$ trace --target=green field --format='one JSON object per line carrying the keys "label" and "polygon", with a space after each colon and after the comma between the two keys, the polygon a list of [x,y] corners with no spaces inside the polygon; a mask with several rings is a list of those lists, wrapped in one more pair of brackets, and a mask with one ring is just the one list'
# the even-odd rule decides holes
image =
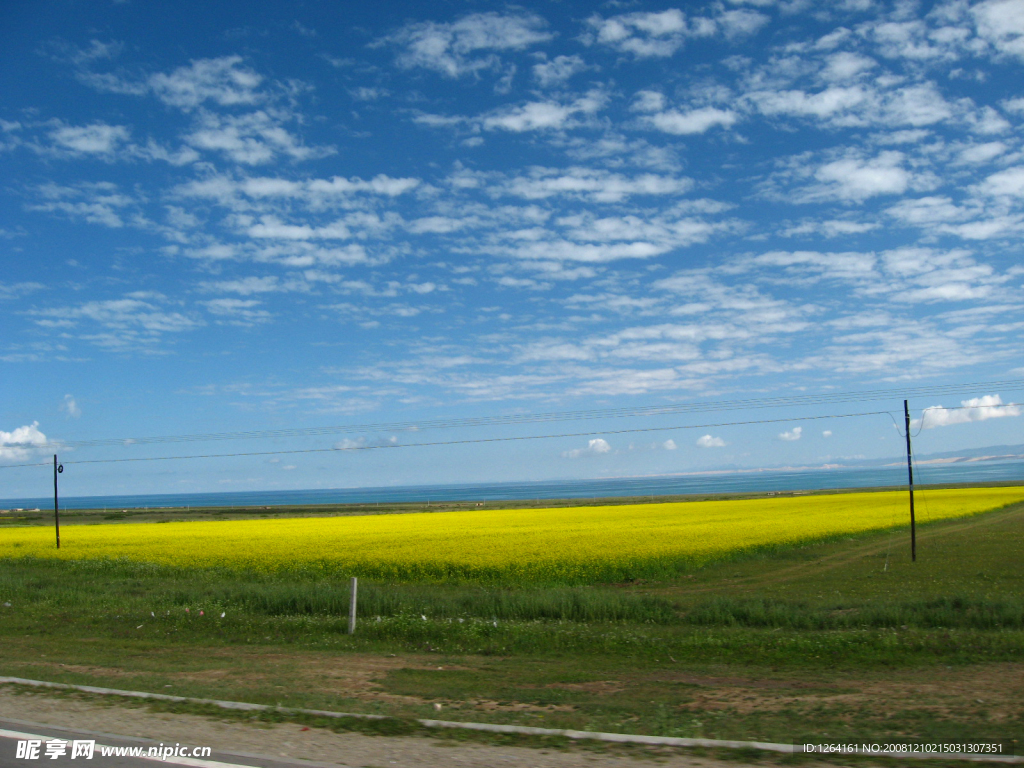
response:
{"label": "green field", "polygon": [[7,556],[0,571],[0,674],[188,695],[415,717],[436,717],[439,704],[446,718],[654,734],[787,741],[807,736],[946,739],[1024,737],[1024,503],[970,517],[924,523],[918,530],[918,562],[910,563],[908,533],[904,527],[740,552],[668,578],[596,583],[583,586],[532,585],[504,588],[484,584],[361,582],[358,633],[345,635],[348,598],[346,581],[305,572],[260,572],[202,567],[181,568],[120,560],[57,560]]}

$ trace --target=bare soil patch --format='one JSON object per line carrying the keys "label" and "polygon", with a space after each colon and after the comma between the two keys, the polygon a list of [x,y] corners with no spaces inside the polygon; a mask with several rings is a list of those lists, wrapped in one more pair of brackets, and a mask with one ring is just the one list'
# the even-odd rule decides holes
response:
{"label": "bare soil patch", "polygon": [[730,710],[745,713],[828,707],[847,709],[851,711],[873,710],[883,715],[913,709],[930,711],[940,717],[955,717],[967,711],[976,712],[980,705],[985,705],[986,718],[995,723],[1024,717],[1024,663],[999,663],[961,668],[916,669],[889,673],[885,678],[838,679],[832,684],[714,678],[680,675],[676,679],[693,684],[697,688],[692,699],[681,707],[689,711]]}
{"label": "bare soil patch", "polygon": [[[135,705],[110,706],[64,697],[19,693],[0,689],[0,717],[101,733],[111,733],[163,742],[207,746],[220,750],[315,761],[344,768],[370,768],[395,765],[399,768],[492,768],[496,766],[531,768],[638,768],[656,765],[668,768],[733,768],[751,763],[736,759],[720,760],[683,754],[677,750],[641,749],[630,755],[613,746],[590,745],[564,749],[541,749],[508,745],[462,744],[441,738],[369,736],[357,733],[339,733],[287,723],[265,726],[223,721],[193,715],[153,712]],[[775,764],[779,758],[769,755],[755,764]],[[806,768],[825,768],[826,763],[801,763]]]}

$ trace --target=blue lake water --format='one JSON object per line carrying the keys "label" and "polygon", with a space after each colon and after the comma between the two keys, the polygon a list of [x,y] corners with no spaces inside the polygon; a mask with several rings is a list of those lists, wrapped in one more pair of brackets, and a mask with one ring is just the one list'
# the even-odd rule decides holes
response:
{"label": "blue lake water", "polygon": [[[906,485],[906,467],[887,467],[818,469],[799,471],[768,470],[663,476],[511,483],[438,485],[174,494],[120,495],[59,498],[61,508],[75,509],[92,508],[231,507],[270,505],[311,505],[320,504],[473,501],[675,495],[681,494],[811,490]],[[931,465],[915,469],[915,482],[921,484],[939,483],[1024,481],[1024,461],[1001,462],[994,461]],[[53,509],[52,497],[0,500],[0,508]]]}

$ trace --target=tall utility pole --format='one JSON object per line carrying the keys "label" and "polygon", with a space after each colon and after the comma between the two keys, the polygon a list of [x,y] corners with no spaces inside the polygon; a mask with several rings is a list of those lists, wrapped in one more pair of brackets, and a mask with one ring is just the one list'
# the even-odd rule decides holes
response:
{"label": "tall utility pole", "polygon": [[58,496],[58,481],[57,477],[59,473],[63,471],[62,465],[58,465],[56,453],[53,458],[54,476],[54,501],[55,521],[56,543],[56,548],[60,549],[59,515]]}
{"label": "tall utility pole", "polygon": [[914,487],[911,454],[910,418],[908,401],[904,399],[905,421],[905,427],[909,489],[911,536],[912,561],[916,561],[916,536],[914,502]]}

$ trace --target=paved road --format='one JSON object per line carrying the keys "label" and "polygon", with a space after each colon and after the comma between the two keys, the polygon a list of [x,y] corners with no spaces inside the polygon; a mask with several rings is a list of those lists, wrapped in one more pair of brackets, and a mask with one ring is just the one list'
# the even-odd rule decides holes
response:
{"label": "paved road", "polygon": [[[164,744],[151,740],[82,731],[77,731],[13,719],[0,719],[0,768],[49,768],[59,766],[66,768],[153,768],[161,763],[168,766],[189,766],[197,768],[312,768],[326,764],[299,760],[291,761],[212,749],[209,756],[192,757],[191,748],[206,745]],[[182,747],[177,755],[136,757],[124,756],[124,750],[139,750],[145,755],[151,747],[177,747]],[[92,757],[81,754],[72,757],[75,741],[82,742],[94,742]],[[103,755],[104,747],[122,751],[122,755]],[[54,749],[52,745],[60,746],[59,742],[64,742],[64,749]],[[47,751],[59,753],[53,757],[48,756]]]}

